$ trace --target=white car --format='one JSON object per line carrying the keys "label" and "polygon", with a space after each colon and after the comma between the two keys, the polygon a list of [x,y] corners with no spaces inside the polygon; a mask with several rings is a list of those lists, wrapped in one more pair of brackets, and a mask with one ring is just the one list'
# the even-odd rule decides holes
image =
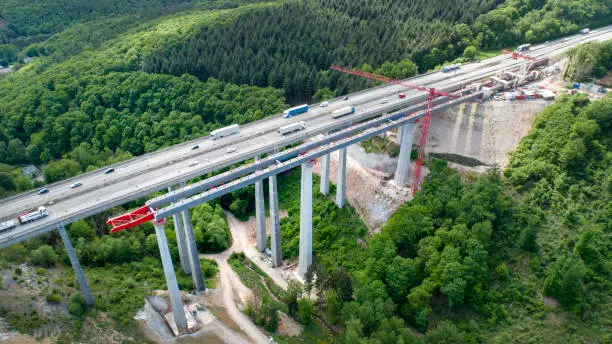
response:
{"label": "white car", "polygon": [[383,98],[381,101],[382,104],[384,104],[388,102],[387,98]]}
{"label": "white car", "polygon": [[71,190],[72,189],[76,188],[82,185],[82,183],[81,182],[77,182],[71,185],[70,186]]}
{"label": "white car", "polygon": [[328,101],[325,101],[321,103],[320,106],[321,107],[327,107],[329,105]]}
{"label": "white car", "polygon": [[190,161],[188,165],[190,167],[196,166],[196,165],[200,163],[196,161]]}
{"label": "white car", "polygon": [[228,154],[230,154],[236,152],[236,148],[230,147],[232,148],[228,148],[226,152]]}

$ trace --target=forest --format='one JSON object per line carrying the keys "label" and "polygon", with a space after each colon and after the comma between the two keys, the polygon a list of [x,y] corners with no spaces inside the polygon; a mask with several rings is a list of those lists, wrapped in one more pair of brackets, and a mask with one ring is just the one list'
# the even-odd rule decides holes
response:
{"label": "forest", "polygon": [[382,66],[403,61],[417,67],[420,72],[436,68],[447,61],[473,59],[476,50],[488,50],[514,46],[525,42],[534,43],[552,39],[573,33],[586,26],[596,26],[612,23],[609,3],[601,0],[523,1],[510,0],[499,4],[492,1],[465,1],[449,6],[445,1],[350,1],[346,0],[326,1],[307,0],[266,7],[246,13],[239,20],[216,26],[204,27],[174,45],[166,45],[160,50],[143,56],[143,71],[179,75],[186,73],[205,79],[211,76],[234,83],[283,88],[290,103],[309,101],[321,90],[329,89],[327,96],[339,95],[372,85],[367,81],[329,71],[329,67],[334,64],[366,69],[364,64],[374,68],[378,73],[398,78],[403,78],[415,75],[417,68],[409,68],[409,73],[398,73]]}
{"label": "forest", "polygon": [[[610,197],[612,96],[592,103],[583,95],[562,98],[544,110],[537,119],[533,131],[521,142],[502,178],[497,170],[486,176],[463,182],[458,173],[434,158],[422,190],[413,201],[402,206],[384,226],[381,233],[368,238],[362,247],[354,247],[339,257],[336,250],[323,247],[317,251],[315,269],[318,301],[331,317],[344,324],[343,340],[347,343],[415,343],[419,341],[405,323],[425,333],[425,343],[468,343],[491,342],[499,343],[546,342],[605,343],[610,340],[610,229]],[[346,286],[338,287],[331,277],[344,269],[350,273],[350,287],[354,292],[339,298]],[[551,306],[545,297],[551,297],[558,301],[559,307]],[[551,319],[562,322],[551,327]],[[325,227],[317,226],[314,232],[321,231]]]}

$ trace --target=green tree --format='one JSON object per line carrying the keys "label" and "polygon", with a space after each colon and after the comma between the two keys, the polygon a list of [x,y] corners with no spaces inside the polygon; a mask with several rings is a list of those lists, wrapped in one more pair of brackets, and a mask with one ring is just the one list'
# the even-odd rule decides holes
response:
{"label": "green tree", "polygon": [[43,245],[31,252],[31,260],[32,264],[45,267],[51,267],[55,265],[57,261],[57,256],[54,250],[51,246],[47,245]]}
{"label": "green tree", "polygon": [[62,159],[62,160],[50,162],[43,171],[46,183],[50,183],[64,179],[69,178],[76,175],[80,172],[80,168],[79,164],[71,160],[67,159]]}
{"label": "green tree", "polygon": [[322,102],[332,98],[336,95],[333,91],[326,87],[317,90],[314,94],[312,98],[313,102]]}
{"label": "green tree", "polygon": [[290,316],[296,316],[298,309],[298,299],[302,292],[302,289],[298,282],[292,280],[290,281],[286,291],[283,295],[282,301],[287,305],[288,312]]}
{"label": "green tree", "polygon": [[565,308],[570,309],[578,313],[581,313],[581,306],[583,295],[583,281],[585,273],[584,265],[581,260],[575,257],[567,256],[560,258],[553,266],[546,279],[544,285],[544,292],[548,295],[555,297]]}
{"label": "green tree", "polygon": [[309,324],[312,320],[311,321],[312,307],[312,303],[309,299],[305,298],[302,298],[298,300],[298,318],[301,324]]}
{"label": "green tree", "polygon": [[475,58],[477,49],[473,46],[469,46],[465,48],[463,52],[463,57],[469,60],[471,60]]}

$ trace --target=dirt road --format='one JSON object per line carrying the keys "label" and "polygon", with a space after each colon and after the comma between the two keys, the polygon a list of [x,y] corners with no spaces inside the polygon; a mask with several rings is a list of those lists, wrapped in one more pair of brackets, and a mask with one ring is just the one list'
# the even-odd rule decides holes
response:
{"label": "dirt road", "polygon": [[235,295],[248,295],[251,291],[243,284],[227,262],[227,261],[232,252],[242,252],[246,244],[246,239],[243,235],[232,230],[232,246],[223,252],[216,254],[201,254],[199,258],[205,258],[215,260],[218,264],[220,280],[220,287],[223,293],[223,298],[222,302],[231,319],[249,336],[251,340],[245,343],[255,343],[268,344],[268,338],[247,316],[240,311],[236,305],[235,300]]}
{"label": "dirt road", "polygon": [[218,254],[201,254],[199,258],[205,258],[215,260],[218,264],[220,280],[220,287],[222,291],[223,305],[231,319],[250,337],[251,341],[248,342],[267,344],[268,338],[248,317],[239,310],[236,304],[236,298],[241,299],[246,299],[251,295],[251,291],[242,283],[237,275],[232,269],[227,262],[230,255],[235,252],[243,252],[267,273],[271,276],[274,281],[282,287],[286,289],[287,283],[278,272],[264,264],[257,261],[259,255],[255,249],[249,245],[249,241],[247,235],[247,229],[244,223],[239,221],[231,213],[226,212],[227,219],[232,237],[232,244],[230,248]]}

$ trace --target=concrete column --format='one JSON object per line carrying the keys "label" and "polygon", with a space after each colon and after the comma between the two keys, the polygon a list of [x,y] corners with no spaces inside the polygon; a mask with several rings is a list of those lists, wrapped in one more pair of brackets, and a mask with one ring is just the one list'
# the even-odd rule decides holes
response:
{"label": "concrete column", "polygon": [[312,263],[312,168],[312,164],[306,163],[302,164],[301,177],[301,198],[300,221],[300,234],[299,257],[299,273],[303,278],[308,268]]}
{"label": "concrete column", "polygon": [[[185,233],[182,221],[179,213],[173,215],[174,227],[175,227],[176,239],[179,252],[180,262],[183,271],[187,274],[191,274],[191,269],[189,257],[186,242]],[[177,188],[169,187],[168,190],[171,191]]]}
{"label": "concrete column", "polygon": [[337,172],[338,174],[337,180],[336,195],[336,203],[338,207],[342,208],[345,204],[346,190],[346,155],[347,153],[346,148],[343,148],[338,151],[339,153]]}
{"label": "concrete column", "polygon": [[281,243],[280,232],[279,209],[278,200],[277,179],[275,175],[269,177],[269,193],[270,215],[270,221],[271,229],[270,227],[271,237],[271,246],[272,262],[274,267],[282,266],[282,258]]}
{"label": "concrete column", "polygon": [[[267,245],[266,223],[265,214],[265,204],[263,186],[263,181],[262,180],[255,182],[255,199],[256,221],[256,237],[257,247],[259,251],[264,251]],[[260,158],[255,157],[256,162]]]}
{"label": "concrete column", "polygon": [[400,152],[397,166],[395,174],[395,182],[398,187],[403,187],[407,184],[409,176],[410,164],[410,160],[415,124],[414,122],[407,124],[400,128],[401,134],[400,148]]}
{"label": "concrete column", "polygon": [[183,220],[187,243],[187,249],[191,268],[193,283],[196,290],[201,292],[205,290],[205,286],[198,253],[197,246],[194,237],[189,209],[181,212]]}
{"label": "concrete column", "polygon": [[85,299],[87,305],[91,307],[94,303],[94,299],[90,288],[87,281],[86,277],[80,264],[77,257],[70,239],[62,223],[58,227],[59,231],[70,261],[76,276],[81,292]]}
{"label": "concrete column", "polygon": [[163,268],[166,279],[168,291],[176,325],[180,329],[186,329],[186,318],[178,285],[167,242],[163,223],[158,223],[154,222],[158,245],[160,251]]}
{"label": "concrete column", "polygon": [[322,194],[327,196],[329,193],[329,184],[330,162],[330,154],[329,154],[322,156],[321,165],[321,176],[320,191]]}

